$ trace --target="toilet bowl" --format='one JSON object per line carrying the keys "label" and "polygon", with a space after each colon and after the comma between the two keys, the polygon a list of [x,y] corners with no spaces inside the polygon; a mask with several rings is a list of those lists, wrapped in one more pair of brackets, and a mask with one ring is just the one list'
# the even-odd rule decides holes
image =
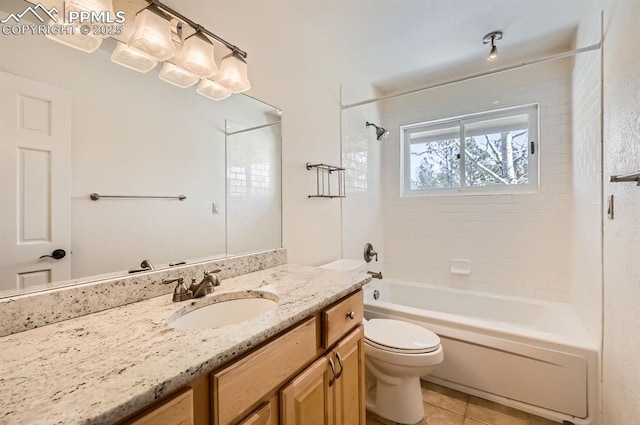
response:
{"label": "toilet bowl", "polygon": [[[433,332],[412,323],[389,319],[365,319],[365,371],[366,409],[386,419],[403,424],[416,424],[424,418],[424,411],[420,378],[429,374],[444,360],[444,354],[439,337]],[[364,272],[367,263],[356,260],[339,260],[320,267],[334,270]]]}
{"label": "toilet bowl", "polygon": [[414,424],[424,419],[424,412],[420,378],[429,374],[443,361],[444,356],[439,337],[434,333],[420,326],[406,322],[388,319],[364,320],[365,332],[366,408],[376,414],[391,421],[407,424]]}

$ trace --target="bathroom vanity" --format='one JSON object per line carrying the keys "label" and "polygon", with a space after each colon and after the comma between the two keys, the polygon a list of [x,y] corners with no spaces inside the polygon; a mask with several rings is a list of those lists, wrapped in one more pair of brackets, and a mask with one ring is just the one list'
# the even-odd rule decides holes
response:
{"label": "bathroom vanity", "polygon": [[[364,389],[363,302],[361,287],[369,280],[368,276],[290,265],[282,265],[224,280],[214,293],[201,298],[180,303],[172,302],[169,294],[91,314],[0,338],[4,359],[0,366],[0,416],[5,424],[30,424],[202,424],[285,425],[315,423],[365,424]],[[275,308],[250,320],[209,329],[184,330],[171,327],[170,319],[207,305],[242,297],[269,296],[278,301]]]}

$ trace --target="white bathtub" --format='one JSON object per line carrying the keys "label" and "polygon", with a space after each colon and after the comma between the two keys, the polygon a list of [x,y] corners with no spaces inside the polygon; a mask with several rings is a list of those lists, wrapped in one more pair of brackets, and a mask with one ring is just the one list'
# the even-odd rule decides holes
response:
{"label": "white bathtub", "polygon": [[[398,281],[386,278],[381,281],[375,281],[365,286],[365,318],[395,318],[416,323],[437,333],[443,342],[445,359],[442,365],[426,378],[430,381],[560,422],[567,421],[577,424],[597,425],[598,387],[598,350],[571,307],[567,304],[541,301],[518,297],[497,295],[467,290],[460,290],[434,285]],[[378,291],[379,298],[374,300],[374,291]]]}

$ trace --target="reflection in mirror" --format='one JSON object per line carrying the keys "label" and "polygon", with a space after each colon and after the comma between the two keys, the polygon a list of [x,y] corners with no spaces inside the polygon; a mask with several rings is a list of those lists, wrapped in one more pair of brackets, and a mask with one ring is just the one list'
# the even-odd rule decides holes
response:
{"label": "reflection in mirror", "polygon": [[[6,202],[0,226],[0,297],[124,274],[131,269],[140,270],[142,261],[147,259],[158,268],[168,267],[170,263],[192,262],[226,255],[227,236],[233,253],[280,247],[280,137],[275,125],[265,142],[269,153],[247,165],[269,163],[269,208],[262,214],[233,213],[242,221],[230,220],[231,230],[226,230],[227,210],[225,172],[225,121],[239,123],[245,129],[274,123],[277,109],[244,95],[236,95],[218,103],[196,94],[194,90],[177,88],[158,79],[159,67],[145,75],[131,71],[109,61],[116,41],[107,39],[94,54],[83,53],[51,41],[42,36],[0,36],[0,159],[0,196]],[[269,229],[269,237],[264,239],[242,236],[240,244],[231,233],[257,228]],[[239,138],[232,155],[239,157],[256,142]],[[90,200],[90,194],[151,197]],[[47,256],[57,249],[63,249],[67,255],[59,259]],[[8,4],[0,5],[0,17],[19,10],[4,10]],[[244,204],[261,200],[255,192]],[[153,197],[185,195],[184,200]],[[18,9],[24,9],[24,2],[15,2]]]}
{"label": "reflection in mirror", "polygon": [[[237,254],[281,246],[281,160],[281,132],[280,117],[276,115],[271,118],[272,123],[246,128],[228,120],[226,138],[227,154],[227,254]],[[268,110],[266,115],[274,113]]]}

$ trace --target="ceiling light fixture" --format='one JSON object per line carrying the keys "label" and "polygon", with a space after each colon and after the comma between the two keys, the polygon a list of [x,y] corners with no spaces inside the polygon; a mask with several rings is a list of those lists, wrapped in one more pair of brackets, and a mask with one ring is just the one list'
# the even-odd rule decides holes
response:
{"label": "ceiling light fixture", "polygon": [[488,45],[486,44],[491,44],[491,49],[489,54],[486,59],[489,61],[496,59],[498,56],[498,51],[495,43],[501,41],[503,37],[503,33],[500,31],[495,31],[489,33],[483,37],[483,44]]}

